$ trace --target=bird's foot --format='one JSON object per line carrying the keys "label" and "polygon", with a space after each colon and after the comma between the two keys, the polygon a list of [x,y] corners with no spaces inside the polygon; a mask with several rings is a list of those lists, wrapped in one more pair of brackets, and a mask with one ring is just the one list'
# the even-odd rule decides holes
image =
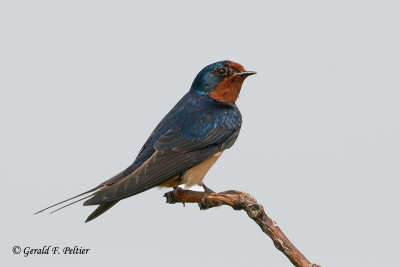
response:
{"label": "bird's foot", "polygon": [[202,186],[204,190],[204,192],[208,194],[215,193],[215,191],[213,191],[213,190],[209,188],[203,183]]}
{"label": "bird's foot", "polygon": [[[177,186],[178,187],[173,187],[173,194],[174,196],[178,196],[180,194],[184,191],[181,187]],[[182,203],[185,208],[185,202],[182,202]]]}
{"label": "bird's foot", "polygon": [[174,204],[177,203],[176,197],[180,195],[181,194],[183,190],[179,187],[173,187],[173,190],[164,194],[164,197],[166,197],[166,202],[170,204]]}
{"label": "bird's foot", "polygon": [[202,184],[202,186],[204,190],[203,196],[201,202],[199,203],[198,204],[200,208],[200,209],[204,210],[202,209],[207,209],[208,207],[205,200],[206,200],[207,196],[211,194],[215,193],[212,189],[208,188],[205,184]]}

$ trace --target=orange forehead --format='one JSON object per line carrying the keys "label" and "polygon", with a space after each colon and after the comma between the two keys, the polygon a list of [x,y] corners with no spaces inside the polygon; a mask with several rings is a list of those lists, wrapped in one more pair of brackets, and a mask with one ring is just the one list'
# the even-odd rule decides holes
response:
{"label": "orange forehead", "polygon": [[241,64],[234,62],[230,62],[228,65],[232,67],[240,72],[245,70],[245,69]]}

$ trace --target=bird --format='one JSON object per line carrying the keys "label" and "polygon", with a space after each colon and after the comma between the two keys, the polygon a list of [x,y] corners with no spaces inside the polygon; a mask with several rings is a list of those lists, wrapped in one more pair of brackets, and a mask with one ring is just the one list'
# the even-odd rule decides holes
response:
{"label": "bird", "polygon": [[[35,213],[39,213],[64,203],[63,207],[55,209],[52,213],[75,203],[86,199],[83,206],[97,205],[96,209],[87,217],[86,222],[93,220],[111,208],[121,200],[138,194],[155,187],[171,187],[176,189],[180,186],[190,187],[194,185],[203,186],[205,195],[213,191],[203,183],[204,177],[225,150],[230,148],[235,142],[241,129],[242,117],[236,103],[244,81],[247,77],[257,73],[253,71],[247,71],[241,64],[228,60],[223,60],[204,67],[196,76],[189,90],[158,124],[142,147],[133,163],[126,169],[95,187],[85,192],[50,206]],[[82,197],[66,205],[65,202]]]}

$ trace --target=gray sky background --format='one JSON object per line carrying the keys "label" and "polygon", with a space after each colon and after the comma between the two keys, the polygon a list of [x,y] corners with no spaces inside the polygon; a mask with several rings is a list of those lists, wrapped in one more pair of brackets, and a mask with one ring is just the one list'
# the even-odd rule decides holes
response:
{"label": "gray sky background", "polygon": [[[160,189],[154,189],[123,201],[93,222],[85,224],[84,220],[93,209],[79,204],[52,215],[31,215],[38,209],[88,189],[109,178],[130,164],[154,127],[189,88],[196,74],[206,65],[224,59],[234,60],[259,73],[246,80],[238,104],[244,120],[240,136],[232,149],[226,151],[204,180],[215,191],[237,189],[253,194],[297,247],[312,261],[327,266],[398,266],[400,146],[400,71],[399,2],[395,1],[338,1],[201,1],[194,3],[181,1],[1,1],[0,6],[0,105],[1,127],[0,173],[2,184],[1,240],[0,259],[7,266],[292,266],[248,216],[228,207],[199,211],[197,205],[166,205]],[[44,246],[80,246],[91,249],[88,255],[14,255],[11,250],[14,245],[36,248]]]}

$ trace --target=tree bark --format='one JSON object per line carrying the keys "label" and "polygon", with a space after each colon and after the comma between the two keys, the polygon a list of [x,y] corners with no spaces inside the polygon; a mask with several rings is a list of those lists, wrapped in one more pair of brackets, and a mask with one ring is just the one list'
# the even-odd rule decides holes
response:
{"label": "tree bark", "polygon": [[183,203],[198,203],[201,210],[203,210],[224,205],[230,206],[236,210],[242,210],[246,211],[247,215],[257,223],[263,232],[267,234],[272,240],[276,248],[282,252],[293,264],[294,266],[301,267],[320,267],[319,265],[310,263],[307,259],[289,240],[273,220],[267,216],[262,205],[258,204],[255,198],[248,194],[243,192],[231,190],[218,193],[207,193],[188,190],[184,190],[178,187],[174,190],[166,193],[165,196],[168,204]]}

